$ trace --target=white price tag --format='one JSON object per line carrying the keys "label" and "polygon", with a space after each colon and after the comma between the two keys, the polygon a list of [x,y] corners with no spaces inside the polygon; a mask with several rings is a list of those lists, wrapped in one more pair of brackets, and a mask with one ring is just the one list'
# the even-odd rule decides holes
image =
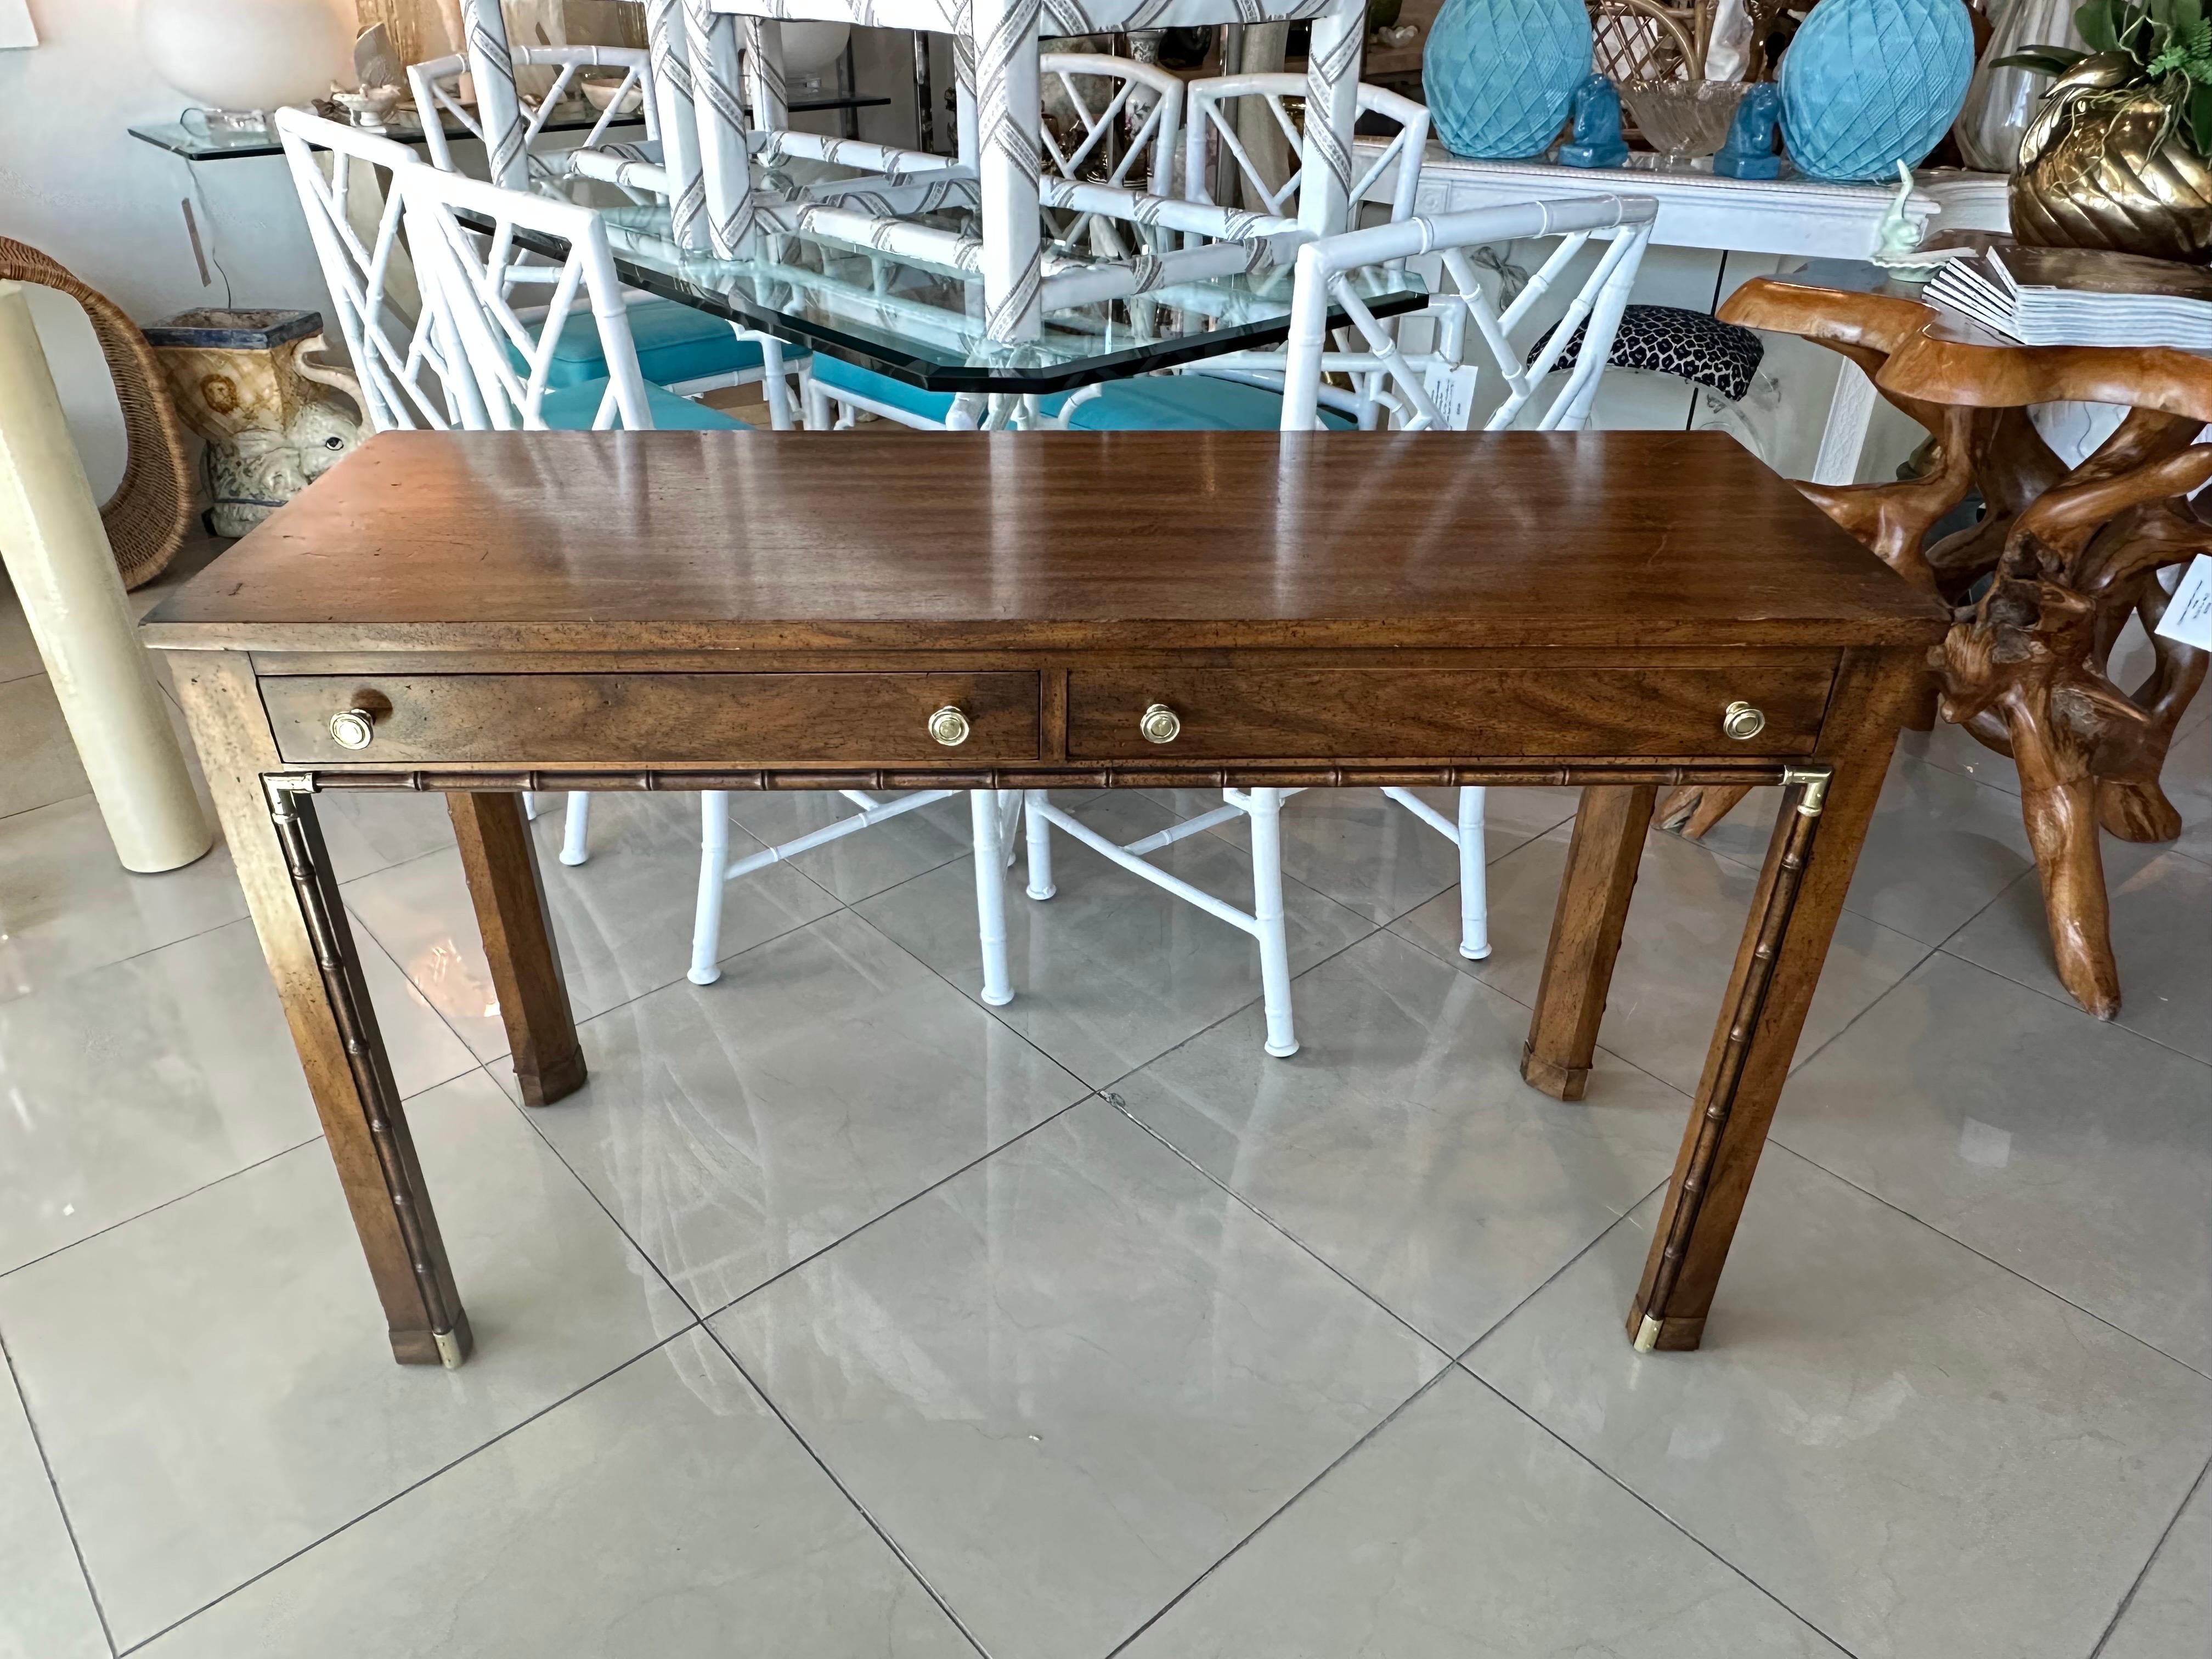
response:
{"label": "white price tag", "polygon": [[1424,390],[1438,411],[1443,425],[1454,429],[1463,429],[1468,421],[1480,372],[1474,365],[1462,365],[1455,368],[1437,362],[1429,366],[1424,375]]}
{"label": "white price tag", "polygon": [[2212,650],[2212,555],[2201,554],[2194,557],[2171,598],[2156,630],[2160,635],[2199,649]]}

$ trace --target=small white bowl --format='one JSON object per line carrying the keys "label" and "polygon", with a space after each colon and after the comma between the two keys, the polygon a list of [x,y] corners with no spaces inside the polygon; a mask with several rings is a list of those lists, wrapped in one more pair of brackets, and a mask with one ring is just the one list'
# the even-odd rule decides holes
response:
{"label": "small white bowl", "polygon": [[[615,103],[617,94],[623,84],[618,80],[586,80],[580,82],[583,95],[594,109],[605,112]],[[641,87],[634,84],[629,87],[613,112],[618,116],[635,115],[641,110],[642,101]]]}

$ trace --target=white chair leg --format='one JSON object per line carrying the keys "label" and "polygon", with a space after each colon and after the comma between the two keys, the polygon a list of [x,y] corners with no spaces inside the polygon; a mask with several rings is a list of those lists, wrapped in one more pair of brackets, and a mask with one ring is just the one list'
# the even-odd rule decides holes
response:
{"label": "white chair leg", "polygon": [[1462,935],[1458,951],[1465,959],[1486,959],[1492,952],[1487,927],[1486,867],[1485,827],[1486,790],[1481,787],[1462,787],[1459,797],[1458,825]]}
{"label": "white chair leg", "polygon": [[712,984],[720,976],[718,965],[720,930],[729,866],[729,820],[726,792],[702,792],[702,849],[690,966],[686,975],[692,983],[703,986]]}
{"label": "white chair leg", "polygon": [[568,793],[562,846],[558,858],[564,866],[576,866],[584,864],[589,857],[588,836],[590,795],[587,792],[574,791]]}
{"label": "white chair leg", "polygon": [[769,415],[771,428],[779,431],[793,430],[792,407],[781,341],[764,337],[760,341],[763,359],[763,392]]}
{"label": "white chair leg", "polygon": [[824,431],[830,428],[832,418],[830,403],[824,388],[818,385],[809,375],[804,382],[803,404],[806,429],[812,431]]}
{"label": "white chair leg", "polygon": [[538,795],[533,792],[525,791],[520,793],[524,814],[527,821],[534,822],[540,814]]}
{"label": "white chair leg", "polygon": [[996,793],[988,789],[970,791],[976,890],[983,978],[981,999],[988,1006],[1003,1006],[1012,1001],[1008,960],[1005,894],[1005,863],[1001,848]]}
{"label": "white chair leg", "polygon": [[1298,1052],[1292,1018],[1286,925],[1284,909],[1279,812],[1282,795],[1280,789],[1255,788],[1249,792],[1249,817],[1253,861],[1254,913],[1260,952],[1267,1038],[1264,1050],[1273,1057],[1288,1057]]}
{"label": "white chair leg", "polygon": [[1029,791],[1024,797],[1026,840],[1027,896],[1040,902],[1052,898],[1057,891],[1053,875],[1049,825],[1036,808],[1049,805],[1048,791]]}

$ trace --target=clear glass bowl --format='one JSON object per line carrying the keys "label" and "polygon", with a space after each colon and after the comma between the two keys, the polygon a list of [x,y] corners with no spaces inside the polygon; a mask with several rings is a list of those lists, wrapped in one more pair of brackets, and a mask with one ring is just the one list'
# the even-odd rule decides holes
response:
{"label": "clear glass bowl", "polygon": [[1711,156],[1721,147],[1746,88],[1746,82],[1704,80],[1624,81],[1618,88],[1644,137],[1662,154],[1669,167],[1689,167],[1698,159]]}

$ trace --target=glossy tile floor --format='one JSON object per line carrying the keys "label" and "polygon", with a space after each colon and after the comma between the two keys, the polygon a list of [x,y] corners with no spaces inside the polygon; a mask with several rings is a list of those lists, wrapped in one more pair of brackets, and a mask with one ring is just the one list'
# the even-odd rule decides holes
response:
{"label": "glossy tile floor", "polygon": [[[1638,1659],[2205,1659],[2212,1626],[2212,720],[2201,710],[2177,749],[2172,789],[2191,823],[2174,848],[2107,847],[2127,1008],[2101,1026],[2062,1000],[2049,969],[2009,768],[1950,732],[1911,738],[1898,761],[1702,1353],[1636,1357],[1620,1330],[1772,808],[1755,801],[1702,846],[1651,839],[1589,1103],[1556,1105],[1514,1076],[1574,800],[1559,791],[1492,793],[1493,957],[1459,961],[1451,849],[1373,793],[1306,794],[1285,815],[1300,1055],[1267,1060],[1245,939],[1061,840],[1053,901],[1011,896],[1017,1002],[980,1006],[963,803],[928,810],[739,884],[715,987],[684,980],[696,829],[689,797],[602,797],[588,866],[544,865],[594,1077],[554,1109],[518,1106],[449,835],[434,799],[335,798],[325,819],[479,1348],[458,1373],[395,1367],[225,854],[156,879],[118,873],[18,617],[0,614],[0,1656],[1401,1656],[1638,1655]],[[1181,842],[1170,867],[1234,896],[1249,870],[1237,838]],[[737,798],[735,839],[786,836],[826,810],[818,798]],[[1134,793],[1069,802],[1123,839],[1168,823],[1177,801]]]}

